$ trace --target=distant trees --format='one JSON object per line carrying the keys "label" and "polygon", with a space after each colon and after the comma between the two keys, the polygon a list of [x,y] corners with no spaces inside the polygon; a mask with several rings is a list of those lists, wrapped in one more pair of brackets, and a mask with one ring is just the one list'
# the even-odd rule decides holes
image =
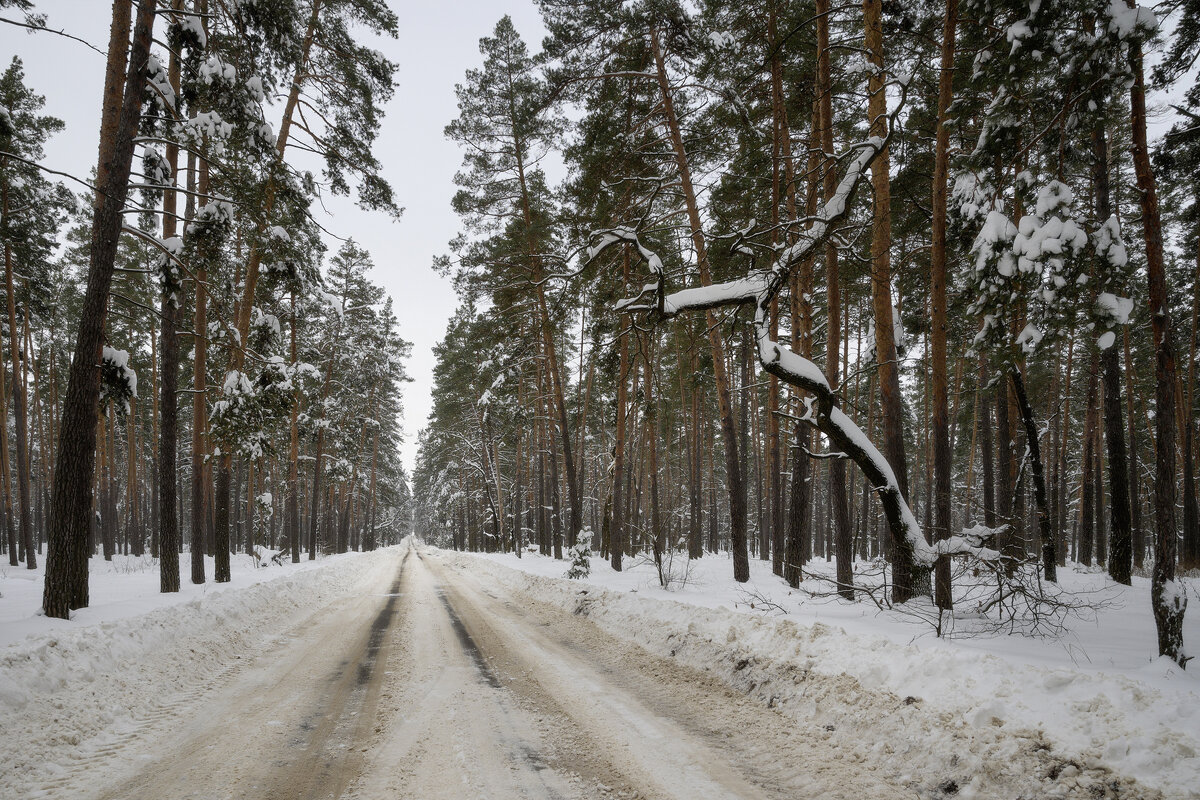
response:
{"label": "distant trees", "polygon": [[[1176,531],[1164,510],[1183,492],[1185,553],[1200,537],[1190,429],[1193,377],[1172,374],[1167,320],[1194,298],[1182,291],[1200,272],[1154,240],[1175,233],[1194,243],[1194,203],[1181,215],[1151,214],[1153,171],[1139,110],[1139,52],[1156,30],[1149,11],[1087,1],[1036,5],[958,0],[919,9],[866,2],[861,10],[801,2],[709,3],[697,11],[675,3],[543,3],[546,52],[530,57],[506,18],[482,45],[485,61],[460,89],[460,118],[447,132],[464,146],[463,232],[442,268],[454,271],[464,302],[439,352],[435,405],[413,481],[420,523],[458,548],[515,549],[557,525],[564,488],[573,518],[597,531],[595,544],[619,569],[625,556],[671,549],[731,551],[735,579],[745,581],[752,553],[797,585],[811,556],[837,557],[837,591],[855,595],[855,562],[886,557],[895,603],[927,595],[947,614],[955,601],[950,558],[994,541],[1004,573],[1037,568],[1043,581],[1056,581],[1061,566],[1102,564],[1123,583],[1150,552],[1139,525],[1151,489],[1156,496],[1155,612],[1165,633],[1161,651],[1183,663],[1171,633],[1184,611],[1174,574]],[[541,155],[558,148],[568,176],[556,194],[541,176],[523,191],[516,165],[527,147]],[[1157,78],[1165,86],[1195,65],[1195,35],[1185,13]],[[1195,125],[1183,124],[1157,171],[1186,182]],[[1138,431],[1154,419],[1158,473],[1152,478],[1138,469]],[[1120,222],[1132,214],[1143,219],[1144,248]],[[936,585],[927,589],[923,575],[936,560]],[[1184,449],[1182,481],[1171,447]],[[843,473],[846,456],[864,473]]]}
{"label": "distant trees", "polygon": [[[36,568],[37,554],[34,545],[30,486],[29,425],[27,388],[28,355],[23,338],[32,304],[44,304],[48,288],[48,276],[42,265],[50,261],[57,243],[58,219],[73,203],[66,191],[46,178],[35,166],[44,157],[43,146],[49,137],[63,128],[61,120],[39,114],[45,99],[27,87],[23,64],[15,56],[0,78],[0,240],[4,261],[4,290],[7,307],[7,333],[16,448],[17,501],[19,508],[19,535],[13,536],[11,493],[6,491],[6,523],[10,564],[16,566],[20,556],[30,570]],[[0,433],[4,446],[0,453],[8,454],[6,425]],[[9,458],[5,455],[2,466],[5,476],[10,474]],[[18,323],[18,307],[23,310],[23,319]],[[17,296],[18,285],[23,289],[21,301]],[[15,274],[20,265],[23,275]]]}

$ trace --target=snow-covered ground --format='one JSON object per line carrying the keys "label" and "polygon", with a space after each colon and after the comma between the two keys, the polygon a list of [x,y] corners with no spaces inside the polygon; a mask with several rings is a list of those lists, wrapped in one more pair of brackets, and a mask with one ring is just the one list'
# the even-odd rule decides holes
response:
{"label": "snow-covered ground", "polygon": [[0,564],[0,648],[18,642],[31,634],[41,634],[55,630],[75,630],[84,625],[115,621],[141,615],[153,610],[189,602],[261,582],[326,565],[326,559],[292,565],[285,554],[282,565],[270,564],[269,556],[273,551],[265,551],[267,567],[257,567],[255,558],[244,554],[230,556],[231,582],[221,584],[213,583],[214,561],[210,555],[205,557],[206,584],[192,584],[190,580],[191,558],[189,552],[180,555],[181,584],[179,593],[163,594],[159,592],[160,580],[157,560],[147,555],[138,557],[115,555],[111,562],[96,556],[88,560],[90,607],[74,611],[70,622],[41,616],[45,554],[39,555],[38,567],[32,570]]}
{"label": "snow-covered ground", "polygon": [[[441,551],[433,558],[447,567],[445,587],[503,679],[550,670],[527,645],[550,623],[575,636],[571,648],[547,639],[551,652],[588,659],[584,627],[548,615],[547,606],[565,610],[567,620],[589,620],[631,652],[643,648],[684,668],[696,669],[795,722],[795,730],[828,736],[835,752],[893,786],[936,796],[943,776],[953,776],[958,797],[990,797],[998,786],[1016,787],[1022,774],[1036,797],[1091,796],[1097,788],[1117,786],[1121,797],[1193,798],[1200,779],[1200,686],[1195,676],[1152,656],[1156,642],[1145,580],[1129,588],[1112,586],[1102,575],[1065,571],[1063,585],[1107,602],[1091,621],[1072,620],[1069,632],[1058,640],[1015,637],[937,639],[926,625],[870,605],[815,598],[790,590],[763,562],[751,561],[751,582],[737,586],[727,557],[707,557],[691,564],[686,582],[663,591],[650,563],[629,563],[622,574],[593,557],[589,580],[563,579],[568,563],[538,556],[470,555]],[[258,726],[283,726],[285,713],[304,715],[291,699],[310,672],[316,698],[325,690],[326,672],[313,658],[344,659],[327,632],[344,629],[355,642],[369,626],[382,597],[404,597],[398,608],[396,659],[380,676],[406,676],[396,696],[410,698],[381,717],[384,740],[412,738],[430,687],[412,676],[440,674],[437,660],[418,664],[419,623],[441,608],[418,560],[413,562],[402,594],[389,595],[405,551],[395,549],[257,569],[249,557],[235,557],[232,584],[192,586],[185,575],[180,594],[160,595],[156,568],[149,559],[92,560],[91,605],[69,622],[40,617],[41,572],[0,567],[0,725],[8,744],[0,750],[0,797],[75,797],[146,771],[187,720],[217,728],[235,719],[244,740],[260,736],[238,698],[268,696]],[[438,642],[426,642],[425,654],[453,650],[454,630],[442,619]],[[253,753],[237,780],[251,780],[263,758],[284,758],[246,745]],[[392,761],[374,758],[374,771],[361,778],[397,779]],[[1192,614],[1185,633],[1193,649],[1200,645],[1200,617]],[[712,695],[684,709],[703,716]],[[498,732],[505,733],[511,709],[495,717]],[[461,692],[474,691],[470,670],[464,667]],[[576,703],[555,693],[546,706]],[[371,747],[386,755],[396,751],[370,739]],[[559,665],[568,686],[578,673]],[[518,657],[533,661],[521,667],[505,664]]]}
{"label": "snow-covered ground", "polygon": [[[798,713],[837,713],[830,709],[804,709],[804,684],[791,679],[797,670],[852,677],[866,690],[887,691],[946,713],[952,727],[1038,731],[1052,748],[1084,769],[1106,769],[1174,797],[1195,797],[1200,771],[1200,680],[1164,659],[1154,658],[1156,642],[1147,581],[1135,578],[1133,587],[1114,586],[1100,573],[1062,572],[1063,588],[1106,603],[1090,620],[1071,619],[1068,633],[1055,639],[1008,636],[938,639],[927,625],[868,604],[807,597],[771,574],[769,563],[751,560],[751,581],[743,587],[732,582],[729,558],[707,557],[691,564],[686,584],[667,591],[659,588],[653,565],[642,561],[617,574],[602,559],[592,558],[591,577],[580,582],[563,579],[568,563],[534,555],[446,555],[508,589],[585,614],[609,633],[637,642],[653,652],[688,661],[767,703]],[[1185,637],[1193,653],[1200,647],[1200,616],[1194,613],[1187,618]],[[914,732],[913,742],[937,746],[936,732]]]}
{"label": "snow-covered ground", "polygon": [[[173,710],[195,702],[281,635],[336,600],[362,591],[389,577],[399,562],[398,548],[383,553],[342,555],[257,569],[249,555],[233,558],[231,583],[192,585],[185,553],[180,593],[160,595],[157,565],[149,558],[115,557],[111,563],[97,557],[90,560],[90,607],[77,611],[70,622],[41,616],[42,570],[0,567],[0,725],[6,744],[0,751],[0,797],[67,796],[37,793],[33,787],[57,779],[65,781],[109,753],[135,730],[144,731],[151,720],[169,721]],[[209,558],[205,567],[211,582],[213,563]]]}

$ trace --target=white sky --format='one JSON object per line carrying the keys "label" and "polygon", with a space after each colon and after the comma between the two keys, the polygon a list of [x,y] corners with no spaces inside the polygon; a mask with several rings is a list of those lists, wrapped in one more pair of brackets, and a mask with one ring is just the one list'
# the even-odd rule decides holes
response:
{"label": "white sky", "polygon": [[[457,302],[451,285],[432,272],[432,258],[448,251],[447,243],[458,230],[458,221],[449,204],[455,190],[452,178],[462,159],[457,146],[443,138],[443,127],[457,115],[454,84],[462,81],[465,69],[481,64],[478,43],[507,12],[533,52],[546,34],[531,0],[452,0],[392,0],[400,22],[398,40],[380,39],[375,45],[398,66],[396,94],[388,105],[375,149],[405,214],[399,223],[390,223],[385,216],[360,211],[351,202],[335,200],[326,203],[331,216],[320,221],[338,236],[351,236],[370,251],[376,264],[374,279],[385,287],[394,301],[403,337],[414,344],[408,371],[414,379],[405,389],[407,443],[401,448],[405,465],[411,470],[415,460],[417,432],[424,424],[430,410],[434,344],[440,339]],[[0,69],[6,67],[14,53],[24,59],[28,83],[47,98],[45,112],[64,120],[67,128],[47,146],[47,166],[85,177],[96,163],[104,58],[75,41],[44,33],[31,35],[9,25],[0,25]],[[37,0],[37,10],[48,15],[48,26],[87,40],[105,50],[112,7],[103,0]]]}

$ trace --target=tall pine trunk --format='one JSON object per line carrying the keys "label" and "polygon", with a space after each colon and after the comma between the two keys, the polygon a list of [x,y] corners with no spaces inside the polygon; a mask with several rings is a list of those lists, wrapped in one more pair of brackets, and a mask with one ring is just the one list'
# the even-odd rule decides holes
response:
{"label": "tall pine trunk", "polygon": [[[300,546],[301,532],[299,502],[299,474],[298,470],[299,452],[299,432],[298,421],[300,401],[300,390],[298,385],[294,390],[289,418],[289,456],[287,486],[286,517],[286,533],[289,543],[292,563],[298,563],[300,559]],[[291,293],[290,355],[293,367],[298,363],[296,296],[294,289]]]}
{"label": "tall pine trunk", "polygon": [[[830,59],[829,0],[817,0],[817,99],[820,110],[819,143],[824,155],[823,174],[824,199],[828,202],[837,190],[836,164],[833,158],[832,85]],[[837,562],[835,572],[839,595],[846,599],[854,599],[852,535],[847,494],[845,461],[836,457],[827,464],[827,483]],[[840,370],[839,358],[842,311],[837,246],[831,241],[825,246],[825,270],[827,303],[825,376],[832,391],[838,391]]]}
{"label": "tall pine trunk", "polygon": [[[1121,373],[1119,357],[1114,343],[1100,353],[1102,373],[1105,438],[1108,450],[1109,484],[1109,500],[1111,512],[1110,539],[1111,545],[1108,561],[1108,572],[1115,582],[1131,585],[1132,573],[1132,538],[1127,459],[1121,403]],[[1093,185],[1095,194],[1097,222],[1102,224],[1111,216],[1111,203],[1108,173],[1108,151],[1106,135],[1098,116],[1098,122],[1092,133],[1093,157]]]}
{"label": "tall pine trunk", "polygon": [[1154,487],[1155,559],[1151,587],[1151,598],[1158,636],[1159,653],[1169,657],[1182,667],[1186,665],[1183,638],[1183,621],[1187,602],[1186,593],[1175,580],[1176,540],[1175,505],[1176,455],[1175,402],[1176,362],[1170,322],[1160,214],[1147,140],[1144,72],[1141,45],[1135,42],[1129,49],[1134,78],[1130,90],[1133,159],[1141,208],[1146,247],[1149,309],[1155,350],[1155,418],[1156,462]]}
{"label": "tall pine trunk", "polygon": [[[707,310],[706,316],[719,408],[730,504],[730,529],[734,578],[738,582],[746,582],[749,578],[746,495],[739,459],[737,425],[734,418],[730,382],[726,365],[725,348],[719,319],[712,310]],[[670,138],[684,196],[701,284],[708,287],[712,282],[706,243],[688,161],[668,79],[658,31],[652,28],[650,37],[667,131]]]}
{"label": "tall pine trunk", "polygon": [[[31,518],[30,485],[30,463],[28,451],[27,414],[27,402],[21,344],[21,330],[17,325],[15,292],[11,249],[6,242],[4,249],[4,261],[12,377],[13,412],[15,422],[16,446],[17,495],[19,518],[19,533],[25,555],[27,569],[36,569],[37,562],[33,539],[33,528]],[[7,191],[5,191],[2,208],[6,217],[9,211]]]}
{"label": "tall pine trunk", "polygon": [[[932,506],[933,510],[933,539],[938,542],[951,535],[951,456],[948,396],[947,335],[947,215],[949,152],[948,112],[953,99],[954,56],[958,14],[958,0],[947,0],[941,52],[933,188],[931,266],[931,359],[933,463],[934,471]],[[935,564],[935,601],[940,610],[953,608],[949,557],[941,556]]]}
{"label": "tall pine trunk", "polygon": [[[900,492],[907,502],[909,498],[904,440],[903,409],[899,378],[899,361],[895,335],[891,289],[891,211],[889,150],[885,148],[871,165],[874,200],[874,216],[871,245],[871,291],[875,336],[875,348],[878,367],[884,454],[896,477]],[[887,134],[886,74],[883,45],[881,0],[864,0],[863,8],[868,58],[873,67],[869,80],[870,97],[868,107],[871,135],[883,137]],[[891,543],[893,581],[892,598],[895,603],[905,602],[913,596],[912,576],[913,560],[911,544],[905,539],[894,539]]]}
{"label": "tall pine trunk", "polygon": [[88,517],[92,503],[90,482],[95,461],[95,415],[100,389],[100,361],[110,289],[144,91],[144,80],[156,8],[155,0],[140,0],[129,54],[127,58],[129,0],[116,0],[106,76],[100,150],[87,283],[64,403],[51,508],[51,527],[42,605],[47,616],[67,619],[71,610],[88,606],[87,547]]}
{"label": "tall pine trunk", "polygon": [[[207,418],[206,390],[207,356],[207,270],[204,265],[207,259],[202,255],[195,273],[195,306],[194,315],[192,404],[193,408],[192,436],[191,503],[191,579],[193,584],[205,583],[204,546],[208,515],[208,502],[205,433]],[[200,159],[198,189],[201,198],[206,198],[209,191],[209,168],[206,160]]]}

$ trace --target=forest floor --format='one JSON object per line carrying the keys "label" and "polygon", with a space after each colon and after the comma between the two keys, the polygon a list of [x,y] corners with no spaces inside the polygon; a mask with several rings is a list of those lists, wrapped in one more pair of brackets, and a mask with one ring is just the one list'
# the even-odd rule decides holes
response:
{"label": "forest floor", "polygon": [[[496,798],[655,798],[1138,797],[1186,797],[1196,684],[1174,673],[1174,696],[1136,675],[1052,669],[967,650],[956,660],[952,643],[899,643],[731,606],[715,571],[705,592],[703,571],[729,565],[720,558],[703,559],[691,586],[656,598],[643,567],[620,574],[612,587],[599,560],[590,583],[562,580],[565,563],[538,557],[507,563],[407,544],[369,554],[341,556],[236,575],[234,585],[148,611],[149,600],[116,591],[71,622],[15,619],[13,573],[0,574],[0,667],[0,796],[71,798]],[[962,674],[977,669],[1046,670],[1035,692],[1056,691],[1060,703],[1125,737],[1123,717],[1182,728],[1174,755],[1150,742],[1161,769],[1056,741],[1050,728],[1025,723],[1008,698],[964,712],[985,685],[998,699],[1001,676]],[[921,673],[913,685],[962,682],[950,697],[896,691],[882,663]],[[1144,701],[1188,703],[1137,717],[1136,698],[1107,695],[1117,689],[1141,692]],[[1076,688],[1092,693],[1093,711],[1081,710]],[[97,580],[93,598],[106,596],[103,586],[130,574]],[[708,608],[688,602],[692,594],[716,597]],[[914,670],[911,650],[923,653],[924,671]],[[1101,713],[1106,705],[1130,714]]]}

